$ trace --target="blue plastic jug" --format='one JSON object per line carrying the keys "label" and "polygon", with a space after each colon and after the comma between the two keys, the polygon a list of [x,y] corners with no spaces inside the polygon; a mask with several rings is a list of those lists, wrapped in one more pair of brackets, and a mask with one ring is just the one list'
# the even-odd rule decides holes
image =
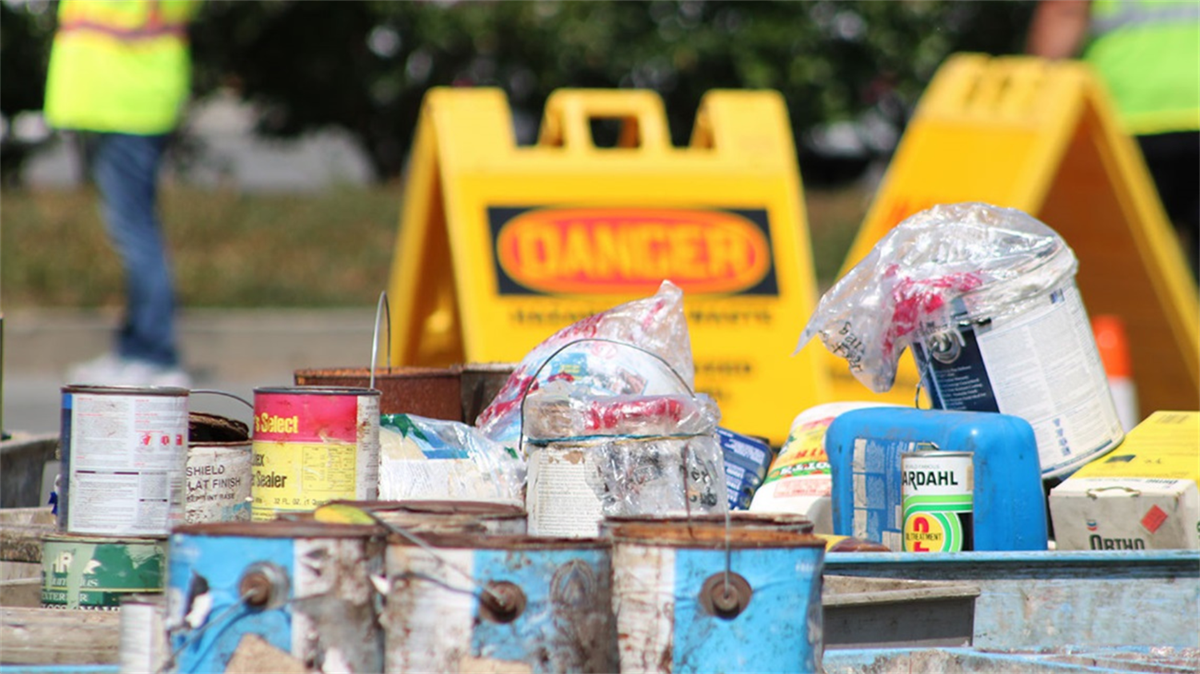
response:
{"label": "blue plastic jug", "polygon": [[1034,431],[1028,421],[1008,414],[880,407],[847,412],[837,417],[827,430],[825,441],[832,472],[832,515],[835,534],[853,536],[882,543],[897,552],[905,551],[901,501],[902,488],[901,459],[903,454],[931,449],[949,452],[970,452],[973,469],[973,550],[986,551],[1045,550],[1048,542],[1046,504]]}

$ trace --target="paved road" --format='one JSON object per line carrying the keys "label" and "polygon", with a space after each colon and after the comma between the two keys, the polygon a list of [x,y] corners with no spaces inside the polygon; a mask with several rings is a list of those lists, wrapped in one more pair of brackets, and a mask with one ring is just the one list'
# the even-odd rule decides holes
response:
{"label": "paved road", "polygon": [[[213,389],[237,395],[251,402],[255,387],[292,385],[294,370],[310,368],[365,367],[370,363],[375,307],[327,310],[185,310],[178,324],[186,368],[194,375],[196,388]],[[3,326],[3,429],[11,433],[45,434],[58,432],[64,372],[73,363],[95,357],[108,347],[118,317],[115,312],[97,311],[86,312],[59,310],[5,311]],[[250,411],[238,401],[220,395],[193,395],[192,409],[248,420]]]}

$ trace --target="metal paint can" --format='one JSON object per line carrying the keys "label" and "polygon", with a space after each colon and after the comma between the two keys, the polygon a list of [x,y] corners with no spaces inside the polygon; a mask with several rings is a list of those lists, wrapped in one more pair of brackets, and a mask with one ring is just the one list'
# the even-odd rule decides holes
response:
{"label": "metal paint can", "polygon": [[423,538],[428,547],[415,545],[403,537],[391,536],[387,554],[388,594],[385,672],[617,672],[616,632],[612,616],[610,549],[605,542],[594,539],[555,539],[515,536],[428,535]]}
{"label": "metal paint can", "polygon": [[61,436],[62,481],[58,495],[58,528],[69,533],[108,536],[164,536],[184,518],[184,476],[188,430],[188,389],[171,387],[77,386],[62,387]]}
{"label": "metal paint can", "polygon": [[43,536],[41,603],[43,607],[71,609],[118,609],[124,596],[163,592],[167,545],[165,538],[106,538],[55,533]]}
{"label": "metal paint can", "polygon": [[974,461],[972,452],[941,451],[935,449],[901,453],[901,504],[905,552],[956,552],[973,550]]}
{"label": "metal paint can", "polygon": [[269,522],[199,524],[178,527],[170,538],[167,590],[167,619],[178,672],[223,672],[234,658],[246,658],[246,651],[259,643],[279,657],[278,668],[289,657],[313,671],[376,672],[383,671],[383,633],[378,621],[378,595],[370,576],[382,576],[384,540],[381,527],[276,520]]}
{"label": "metal paint can", "polygon": [[[986,286],[953,300],[954,325],[913,341],[913,354],[935,409],[1002,413],[1024,418],[1034,429],[1043,479],[1066,475],[1121,443],[1124,435],[1088,317],[1076,284],[1069,278],[1051,289],[1007,306],[1002,298],[1024,293],[1022,276],[1012,281]],[[988,307],[989,311],[972,309],[979,306]]]}
{"label": "metal paint can", "polygon": [[470,425],[474,425],[479,415],[491,403],[517,367],[517,363],[469,363],[461,366],[461,401],[463,420]]}
{"label": "metal paint can", "polygon": [[403,367],[303,369],[295,371],[293,375],[296,386],[339,387],[372,387],[380,392],[380,414],[410,414],[441,420],[462,421],[460,372],[458,368],[444,368],[404,366]]}
{"label": "metal paint can", "polygon": [[249,521],[251,517],[252,450],[249,429],[245,423],[215,415],[193,412],[189,416],[189,440],[185,473],[186,485],[186,524],[229,521]]}
{"label": "metal paint can", "polygon": [[170,655],[165,624],[166,600],[162,594],[149,595],[131,595],[122,599],[120,607],[119,644],[119,671],[128,674],[165,671]]}
{"label": "metal paint can", "polygon": [[526,513],[524,508],[515,504],[475,501],[431,500],[412,500],[408,501],[336,501],[370,512],[383,522],[416,533],[450,533],[520,535],[526,533]]}
{"label": "metal paint can", "polygon": [[823,647],[822,578],[824,542],[811,535],[769,529],[697,524],[669,526],[632,522],[611,526],[613,565],[613,601],[619,644],[620,672],[820,672]]}
{"label": "metal paint can", "polygon": [[332,500],[374,500],[378,494],[379,434],[379,390],[363,388],[310,387],[255,388],[252,472],[252,519],[258,521],[271,520],[281,513],[309,511]]}

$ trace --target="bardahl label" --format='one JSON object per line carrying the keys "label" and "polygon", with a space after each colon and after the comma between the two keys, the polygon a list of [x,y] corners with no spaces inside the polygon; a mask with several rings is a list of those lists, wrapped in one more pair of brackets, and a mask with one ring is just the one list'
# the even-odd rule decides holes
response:
{"label": "bardahl label", "polygon": [[954,552],[973,549],[973,455],[964,452],[922,451],[903,454],[901,458],[901,478],[904,550],[908,552]]}

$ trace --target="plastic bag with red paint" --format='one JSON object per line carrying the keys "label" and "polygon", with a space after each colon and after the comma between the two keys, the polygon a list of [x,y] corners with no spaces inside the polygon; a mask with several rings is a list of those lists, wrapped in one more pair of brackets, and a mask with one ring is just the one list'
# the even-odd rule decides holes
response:
{"label": "plastic bag with red paint", "polygon": [[595,395],[641,395],[691,393],[694,387],[694,367],[681,289],[665,280],[655,295],[622,304],[563,328],[545,340],[525,356],[490,404],[479,416],[476,425],[485,436],[511,447],[520,445],[524,397],[552,380],[566,382],[580,393]]}
{"label": "plastic bag with red paint", "polygon": [[905,348],[952,325],[958,317],[987,315],[993,319],[1022,313],[1034,301],[1076,273],[1077,259],[1061,237],[1045,224],[1022,211],[975,202],[935,206],[909,217],[888,232],[866,257],[824,294],[800,337],[798,350],[818,335],[829,350],[848,361],[852,375],[875,392],[889,391],[894,382],[898,361]]}

